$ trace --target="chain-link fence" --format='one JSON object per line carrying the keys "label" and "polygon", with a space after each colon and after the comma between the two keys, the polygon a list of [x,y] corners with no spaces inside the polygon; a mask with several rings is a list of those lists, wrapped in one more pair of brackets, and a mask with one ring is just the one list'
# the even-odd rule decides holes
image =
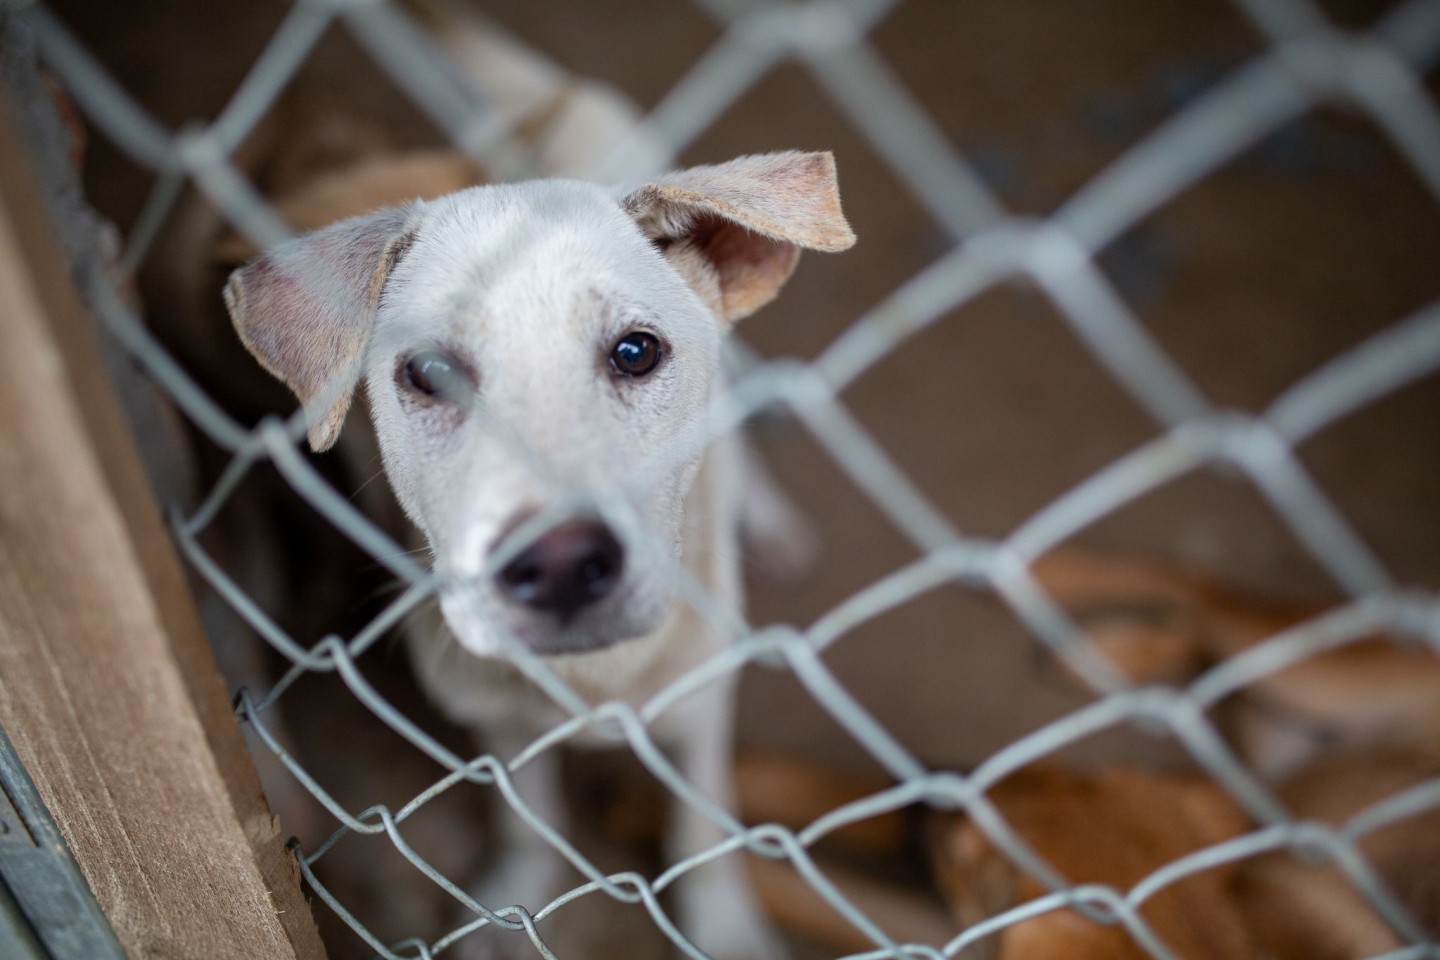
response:
{"label": "chain-link fence", "polygon": [[[704,955],[667,914],[661,895],[712,860],[750,855],[789,861],[835,910],[874,944],[865,957],[951,957],[1024,919],[1072,906],[1101,922],[1122,924],[1151,957],[1177,956],[1141,912],[1161,892],[1207,870],[1288,848],[1333,863],[1406,946],[1386,958],[1440,956],[1440,947],[1359,852],[1364,836],[1440,805],[1440,781],[1429,780],[1369,808],[1339,827],[1297,820],[1237,755],[1208,714],[1220,700],[1292,665],[1384,633],[1419,641],[1440,655],[1440,610],[1433,595],[1396,580],[1299,458],[1296,448],[1340,419],[1440,369],[1440,300],[1398,321],[1295,382],[1258,415],[1217,408],[1149,331],[1097,260],[1121,235],[1285,124],[1323,105],[1341,104],[1370,118],[1440,203],[1440,117],[1422,79],[1440,52],[1440,1],[1401,2],[1361,33],[1338,27],[1309,0],[1237,0],[1236,6],[1266,40],[1265,51],[1223,74],[1043,217],[1014,215],[909,94],[869,37],[894,0],[817,0],[803,4],[701,0],[720,38],[595,171],[598,180],[638,182],[664,168],[779,63],[799,63],[946,234],[949,250],[849,325],[813,362],[747,360],[699,426],[706,442],[728,435],[754,413],[783,407],[923,556],[858,592],[804,629],[747,623],[687,579],[677,585],[683,602],[734,642],[643,704],[589,703],[522,642],[509,643],[509,657],[569,718],[514,757],[460,755],[388,703],[356,662],[443,588],[434,575],[334,488],[298,448],[306,429],[301,414],[245,427],[161,347],[106,274],[82,278],[106,328],[199,431],[231,458],[197,510],[174,518],[174,534],[197,573],[293,666],[271,690],[240,693],[240,716],[342,826],[328,842],[300,854],[312,890],[383,957],[436,956],[485,925],[525,932],[541,955],[550,955],[537,924],[584,896],[640,904],[686,956]],[[1065,493],[999,540],[969,536],[932,503],[840,398],[850,385],[944,316],[1019,278],[1035,285],[1109,375],[1159,425],[1158,435]],[[1246,478],[1350,599],[1176,686],[1134,684],[1099,652],[1031,572],[1035,560],[1123,506],[1186,475],[1218,465]],[[297,2],[220,115],[207,125],[166,130],[111,77],[42,3],[9,3],[90,124],[157,179],[119,260],[122,275],[138,269],[186,184],[192,184],[257,251],[282,243],[291,230],[243,174],[233,155],[285,89],[324,32],[340,24],[449,139],[488,171],[510,179],[538,172],[517,117],[497,114],[448,61],[408,7],[376,0]],[[1096,697],[1092,703],[1012,742],[968,773],[932,768],[879,722],[829,669],[822,654],[849,631],[950,582],[997,596]],[[1130,889],[1070,884],[1011,828],[987,792],[1010,774],[1096,733],[1131,723],[1166,730],[1254,821],[1252,831],[1162,866]],[[746,825],[687,780],[656,743],[651,726],[687,696],[754,663],[788,668],[818,704],[893,777],[893,786],[829,812],[804,830]],[[843,827],[918,803],[968,813],[993,843],[1051,892],[960,931],[949,943],[899,943],[841,891],[811,859],[814,845]],[[202,534],[262,461],[400,582],[399,596],[359,632],[306,646],[290,635],[201,547]],[[652,875],[605,873],[527,805],[511,777],[584,732],[626,744],[673,797],[716,824],[726,839]],[[347,810],[284,747],[266,717],[306,672],[335,672],[370,711],[450,773],[402,806]],[[483,903],[407,845],[402,826],[439,797],[465,782],[489,787],[587,881],[546,904]],[[474,916],[467,924],[386,945],[317,881],[312,868],[350,834],[384,834],[415,868]]]}

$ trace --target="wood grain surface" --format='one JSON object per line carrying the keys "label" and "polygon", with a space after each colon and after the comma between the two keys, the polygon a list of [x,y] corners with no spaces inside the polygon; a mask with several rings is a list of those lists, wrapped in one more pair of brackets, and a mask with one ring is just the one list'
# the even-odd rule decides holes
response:
{"label": "wood grain surface", "polygon": [[99,358],[92,326],[53,238],[21,146],[0,100],[0,625],[0,718],[116,932],[132,957],[322,958],[324,954],[292,862],[265,801],[177,561]]}

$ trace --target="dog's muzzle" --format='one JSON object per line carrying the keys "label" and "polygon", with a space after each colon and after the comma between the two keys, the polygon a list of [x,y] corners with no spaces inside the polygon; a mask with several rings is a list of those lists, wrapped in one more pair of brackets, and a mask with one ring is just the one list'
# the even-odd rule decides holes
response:
{"label": "dog's muzzle", "polygon": [[500,594],[511,603],[555,618],[561,626],[569,625],[582,611],[608,596],[620,581],[624,568],[624,548],[608,526],[596,519],[573,519],[553,527],[518,553],[494,578]]}

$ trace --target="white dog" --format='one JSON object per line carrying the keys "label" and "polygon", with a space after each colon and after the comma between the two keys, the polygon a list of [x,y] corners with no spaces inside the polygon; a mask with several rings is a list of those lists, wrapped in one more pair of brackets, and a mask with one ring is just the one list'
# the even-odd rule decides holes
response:
{"label": "white dog", "polygon": [[[727,643],[722,631],[676,595],[682,568],[722,604],[741,604],[737,532],[742,482],[735,444],[704,445],[697,423],[721,387],[721,342],[731,325],[771,300],[796,266],[800,248],[838,252],[855,241],[841,211],[831,155],[793,152],[751,157],[667,175],[639,187],[616,189],[565,179],[480,187],[335,223],[281,246],[233,274],[224,293],[235,327],[252,354],[301,398],[314,450],[334,445],[356,386],[363,382],[390,485],[427,544],[444,584],[438,616],[412,624],[407,637],[420,680],[450,717],[479,731],[487,750],[507,762],[565,714],[522,675],[505,651],[522,643],[590,704],[614,700],[637,705]],[[739,855],[728,855],[681,881],[680,928],[705,951],[724,958],[776,956],[775,944],[749,893]],[[719,806],[731,805],[732,680],[722,679],[685,698],[651,727],[689,781]],[[492,909],[516,902],[535,911],[563,888],[560,858],[528,827],[506,816],[507,855],[477,897]],[[520,769],[515,786],[533,812],[559,827],[563,821],[554,751],[542,751]],[[721,830],[691,804],[680,803],[671,828],[673,857],[688,856],[721,840]],[[475,941],[531,949],[523,934],[501,932]]]}

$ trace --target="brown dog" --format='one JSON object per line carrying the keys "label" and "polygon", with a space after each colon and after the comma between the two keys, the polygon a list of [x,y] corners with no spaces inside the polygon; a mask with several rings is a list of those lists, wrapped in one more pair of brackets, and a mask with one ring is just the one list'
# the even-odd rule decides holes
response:
{"label": "brown dog", "polygon": [[[1306,863],[1287,853],[1260,858],[1240,872],[1234,892],[1259,940],[1275,957],[1314,960],[1351,960],[1401,948],[1407,942],[1369,906],[1336,866]],[[1340,827],[1367,808],[1440,775],[1440,751],[1399,748],[1352,753],[1318,762],[1281,787],[1281,798],[1298,818]],[[1384,885],[1430,936],[1440,935],[1440,807],[1403,818],[1363,836],[1357,846]]]}
{"label": "brown dog", "polygon": [[[1092,776],[1037,765],[1008,777],[987,794],[1016,834],[1072,884],[1103,884],[1125,893],[1164,864],[1244,832],[1247,819],[1226,794],[1205,778],[1170,776],[1117,768]],[[1244,918],[1227,889],[1235,868],[1227,867],[1196,874],[1162,890],[1141,904],[1140,915],[1168,947],[1187,960],[1232,960],[1257,954]],[[938,882],[959,921],[968,926],[1050,892],[1020,869],[968,818],[955,818],[942,824],[934,850]],[[1038,960],[1058,956],[1072,960],[1147,960],[1151,957],[1122,925],[1102,925],[1069,908],[1061,908],[1012,924],[987,940],[985,950],[998,960]]]}
{"label": "brown dog", "polygon": [[[1261,775],[1278,782],[1321,757],[1371,746],[1426,745],[1440,735],[1440,655],[1407,645],[1390,636],[1370,636],[1266,675],[1218,705],[1212,715],[1241,755]],[[1209,576],[1158,562],[1063,548],[1043,557],[1033,568],[1034,576],[1049,595],[1074,616],[1099,649],[1124,674],[1137,683],[1183,684],[1215,665],[1323,612],[1322,608],[1278,604],[1250,596]]]}
{"label": "brown dog", "polygon": [[[1440,658],[1383,636],[1369,636],[1264,676],[1219,704],[1211,714],[1244,761],[1274,783],[1296,818],[1338,825],[1364,808],[1440,772],[1434,750],[1440,728]],[[1045,556],[1032,570],[1040,585],[1077,620],[1102,653],[1134,682],[1184,684],[1214,666],[1298,625],[1324,611],[1258,600],[1204,575],[1155,562],[1066,549]],[[1115,768],[1095,778],[1052,769],[1025,772],[1002,783],[992,797],[1020,834],[1071,882],[1103,882],[1122,889],[1207,837],[1211,843],[1244,830],[1244,819],[1229,797],[1209,782]],[[1336,867],[1308,865],[1286,851],[1215,871],[1209,882],[1198,876],[1155,898],[1142,913],[1171,948],[1184,957],[1251,956],[1257,946],[1282,959],[1363,957],[1402,946],[1404,941],[1358,894]],[[1023,876],[974,824],[963,821],[943,831],[935,865],[959,918],[971,923],[1044,892],[1033,879]],[[1408,818],[1364,837],[1359,848],[1423,928],[1440,929],[1440,811]],[[1055,911],[1009,928],[997,938],[999,956],[1008,960],[1062,956],[1146,956],[1121,928],[1097,926],[1071,911]]]}
{"label": "brown dog", "polygon": [[[1277,794],[1296,819],[1339,826],[1367,807],[1440,773],[1435,746],[1440,728],[1440,658],[1375,635],[1276,671],[1222,702],[1212,715],[1242,757],[1277,786]],[[1091,775],[1042,765],[1008,777],[990,795],[1014,830],[1071,883],[1103,883],[1123,892],[1178,857],[1252,829],[1234,801],[1215,783],[1197,776],[1164,775],[1122,767]],[[1258,600],[1204,575],[1147,560],[1065,550],[1052,553],[1033,568],[1042,587],[1075,617],[1104,654],[1135,682],[1182,684],[1322,611]],[[1269,956],[1278,960],[1346,960],[1400,948],[1406,941],[1359,894],[1338,868],[1282,850],[1191,876],[1145,901],[1140,913],[1166,946],[1184,958]],[[1021,871],[968,817],[941,816],[930,853],[941,890],[961,924],[972,925],[1049,892]],[[1440,931],[1440,811],[1414,815],[1365,835],[1357,844],[1379,877],[1424,930]],[[1122,926],[1100,926],[1073,909],[1059,909],[1019,922],[984,940],[966,954],[1014,960],[1151,956]],[[812,810],[788,812],[752,800],[746,804],[763,818],[799,826],[858,794],[837,780],[770,758],[768,776],[740,780],[745,794],[794,801],[809,796]],[[850,884],[876,915],[900,918],[911,910],[893,907],[893,893]],[[897,836],[894,818],[866,823],[861,845],[873,855],[880,838]],[[822,907],[799,924],[813,931],[840,928],[841,921]],[[855,938],[835,944],[859,950]]]}

